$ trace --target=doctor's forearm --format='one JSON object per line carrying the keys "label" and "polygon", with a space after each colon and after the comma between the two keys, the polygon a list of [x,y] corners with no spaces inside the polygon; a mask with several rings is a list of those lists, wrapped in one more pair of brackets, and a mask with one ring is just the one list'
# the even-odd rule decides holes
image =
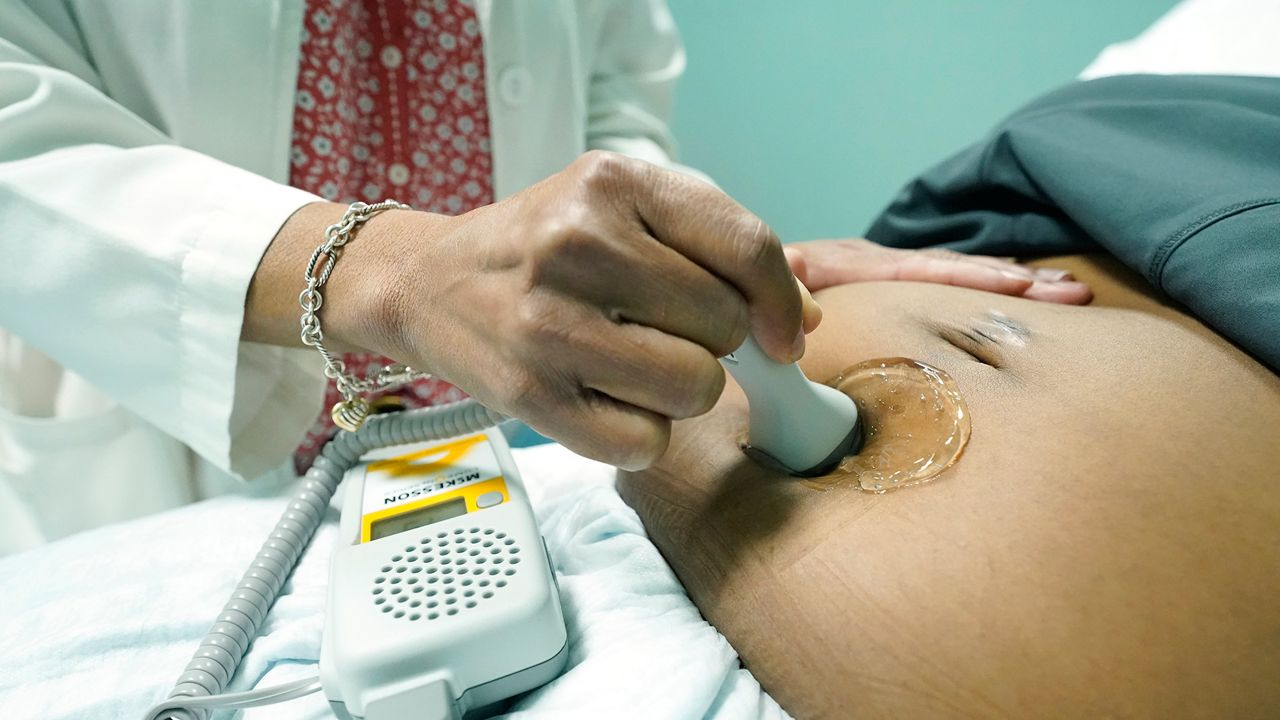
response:
{"label": "doctor's forearm", "polygon": [[[355,231],[355,239],[343,248],[342,255],[322,291],[324,308],[319,312],[327,346],[333,350],[387,352],[388,310],[385,299],[406,246],[422,243],[443,217],[421,212],[389,210],[379,213]],[[326,202],[315,202],[298,209],[279,230],[261,259],[247,293],[241,338],[248,341],[283,346],[301,346],[299,319],[301,312],[298,295],[305,287],[304,270],[313,251],[323,241],[325,229],[340,219],[348,206]]]}

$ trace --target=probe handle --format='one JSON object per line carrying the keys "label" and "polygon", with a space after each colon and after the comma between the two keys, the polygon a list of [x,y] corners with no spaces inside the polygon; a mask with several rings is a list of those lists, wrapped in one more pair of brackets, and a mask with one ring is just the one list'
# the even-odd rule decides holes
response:
{"label": "probe handle", "polygon": [[797,364],[780,364],[767,357],[753,338],[749,336],[735,352],[720,358],[722,364],[744,391],[748,399],[750,412],[749,441],[753,447],[768,454],[796,475],[807,475],[829,470],[834,453],[836,461],[849,447],[849,438],[857,432],[858,411],[853,399],[836,389],[809,381]]}

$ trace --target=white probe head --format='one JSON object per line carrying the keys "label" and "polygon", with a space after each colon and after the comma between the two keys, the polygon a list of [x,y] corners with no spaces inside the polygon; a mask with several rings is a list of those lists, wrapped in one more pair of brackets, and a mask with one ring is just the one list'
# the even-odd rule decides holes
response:
{"label": "white probe head", "polygon": [[811,477],[828,473],[847,455],[855,453],[862,447],[862,436],[856,404],[850,397],[835,389],[808,380],[796,364],[780,364],[768,358],[750,335],[738,350],[719,360],[742,388],[748,398],[750,413],[748,439],[752,447],[769,455],[796,476]]}

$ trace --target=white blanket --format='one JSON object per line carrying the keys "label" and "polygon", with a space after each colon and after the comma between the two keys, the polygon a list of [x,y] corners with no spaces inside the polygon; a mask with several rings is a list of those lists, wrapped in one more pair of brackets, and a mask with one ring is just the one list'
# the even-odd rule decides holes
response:
{"label": "white blanket", "polygon": [[[284,500],[227,496],[132,522],[85,533],[0,561],[0,717],[10,720],[135,718],[165,696],[283,507]],[[699,615],[632,511],[622,503],[613,486],[613,468],[578,457],[557,445],[515,450],[555,564],[569,631],[569,668],[559,679],[517,701],[504,718],[786,718],[747,671],[725,639]],[[324,610],[327,563],[335,534],[336,512],[323,526],[271,612],[232,686],[237,690],[315,675]],[[322,695],[244,713],[245,718],[332,718]]]}

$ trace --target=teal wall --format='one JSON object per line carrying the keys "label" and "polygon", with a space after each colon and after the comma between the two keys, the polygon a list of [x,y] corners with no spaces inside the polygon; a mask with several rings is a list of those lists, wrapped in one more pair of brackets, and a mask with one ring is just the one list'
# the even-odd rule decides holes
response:
{"label": "teal wall", "polygon": [[687,47],[688,69],[677,94],[674,127],[683,161],[710,174],[724,189],[771,224],[785,240],[861,234],[875,214],[910,177],[976,139],[1001,118],[1035,96],[1073,78],[1107,44],[1133,37],[1175,3],[1170,0],[1077,0],[1070,2],[991,0],[668,0]]}

